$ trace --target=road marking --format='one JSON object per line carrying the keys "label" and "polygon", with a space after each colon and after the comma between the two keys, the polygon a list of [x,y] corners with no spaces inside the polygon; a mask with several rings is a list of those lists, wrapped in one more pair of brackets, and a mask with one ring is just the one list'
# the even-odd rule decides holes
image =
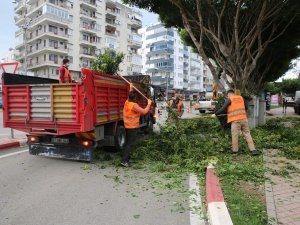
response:
{"label": "road marking", "polygon": [[19,154],[26,152],[30,151],[29,150],[28,148],[27,150],[23,150],[21,151],[15,152],[0,156],[0,159],[8,157]]}
{"label": "road marking", "polygon": [[193,225],[205,225],[206,223],[204,219],[202,217],[201,219],[202,212],[201,208],[202,208],[200,192],[200,190],[197,177],[195,174],[190,174],[189,179],[189,191],[192,193],[189,198],[190,210],[190,224]]}

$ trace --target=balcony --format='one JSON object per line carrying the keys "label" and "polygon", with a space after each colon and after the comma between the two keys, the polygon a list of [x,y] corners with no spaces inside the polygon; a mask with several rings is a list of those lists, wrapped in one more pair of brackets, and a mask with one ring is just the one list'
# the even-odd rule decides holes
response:
{"label": "balcony", "polygon": [[62,2],[60,0],[57,4],[55,0],[48,0],[49,3],[54,5],[57,6],[58,6],[65,9],[69,9],[69,8],[66,3],[66,1]]}
{"label": "balcony", "polygon": [[91,50],[81,49],[80,52],[80,57],[83,58],[94,59],[96,56],[96,52],[95,50]]}
{"label": "balcony", "polygon": [[25,15],[22,15],[18,17],[15,17],[15,22],[16,26],[20,26],[25,23]]}
{"label": "balcony", "polygon": [[29,62],[28,67],[29,70],[35,69],[40,67],[51,66],[59,67],[60,66],[58,60],[38,60],[40,61]]}
{"label": "balcony", "polygon": [[118,37],[118,34],[116,32],[108,31],[106,29],[105,34],[106,35],[113,37]]}
{"label": "balcony", "polygon": [[106,17],[108,18],[112,18],[112,19],[116,18],[117,14],[117,11],[115,9],[106,7]]}
{"label": "balcony", "polygon": [[138,65],[142,65],[142,56],[134,54],[129,57],[129,62],[131,62],[131,64]]}
{"label": "balcony", "polygon": [[96,1],[94,0],[80,0],[80,5],[81,5],[88,8],[93,9],[97,10],[95,9],[97,9]]}
{"label": "balcony", "polygon": [[94,24],[88,24],[90,25],[85,24],[81,24],[80,26],[80,30],[86,32],[92,33],[94,34],[98,34],[96,33],[100,30],[96,29],[96,28]]}
{"label": "balcony", "polygon": [[40,30],[39,29],[38,33],[34,32],[30,35],[28,35],[27,40],[28,43],[30,43],[38,39],[43,37],[44,36],[50,36],[58,38],[58,39],[67,40],[69,39],[69,35],[59,31],[57,32],[45,31],[47,32]]}
{"label": "balcony", "polygon": [[93,46],[95,47],[98,43],[98,42],[90,40],[87,40],[82,37],[80,39],[80,44],[88,45]]}
{"label": "balcony", "polygon": [[56,23],[58,22],[60,25],[64,25],[68,26],[69,25],[71,21],[66,19],[57,17],[51,14],[45,13],[47,14],[44,14],[32,20],[30,25],[32,26],[30,27],[33,27],[37,25],[43,21],[47,21],[48,20],[52,21]]}
{"label": "balcony", "polygon": [[81,17],[87,20],[92,21],[96,21],[97,19],[98,18],[94,15],[96,14],[91,13],[87,13],[83,11],[80,12],[80,17]]}
{"label": "balcony", "polygon": [[68,50],[70,50],[67,46],[63,47],[55,45],[51,45],[49,44],[45,46],[35,46],[28,50],[28,56],[32,56],[41,54],[47,52],[54,52],[59,53],[63,55],[67,55],[71,52]]}
{"label": "balcony", "polygon": [[107,19],[106,17],[106,23],[108,24],[107,27],[111,29],[116,29],[116,28],[119,24],[120,23],[116,23],[115,20]]}
{"label": "balcony", "polygon": [[137,20],[132,20],[132,22],[131,26],[137,29],[140,29],[142,26],[142,22]]}
{"label": "balcony", "polygon": [[129,42],[131,46],[139,48],[142,46],[142,40],[141,36],[137,35],[129,35],[128,38],[128,42]]}
{"label": "balcony", "polygon": [[15,13],[17,13],[23,9],[25,9],[25,5],[24,1],[20,1],[20,3],[19,1],[17,5],[16,5],[14,9],[15,11]]}

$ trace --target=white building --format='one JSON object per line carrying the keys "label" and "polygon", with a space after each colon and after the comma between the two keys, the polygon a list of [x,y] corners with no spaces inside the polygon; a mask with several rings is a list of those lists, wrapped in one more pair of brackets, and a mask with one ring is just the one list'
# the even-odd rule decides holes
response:
{"label": "white building", "polygon": [[153,84],[166,88],[168,82],[168,88],[179,91],[192,92],[200,92],[205,91],[204,87],[211,85],[212,87],[212,78],[205,67],[201,58],[198,54],[192,52],[191,48],[184,45],[179,36],[176,29],[172,28],[166,28],[161,24],[157,24],[141,29],[138,31],[142,35],[143,43],[142,48],[138,50],[142,56],[143,68],[142,72],[151,75]]}
{"label": "white building", "polygon": [[59,66],[64,58],[69,58],[71,62],[70,70],[78,74],[82,67],[90,67],[95,56],[101,53],[106,48],[108,48],[125,53],[125,57],[121,66],[121,70],[120,74],[124,75],[140,73],[142,68],[141,63],[141,56],[137,55],[137,51],[142,45],[142,41],[141,37],[138,33],[138,29],[142,28],[142,14],[139,12],[112,0],[17,0],[17,4],[15,8],[16,17],[15,18],[16,25],[20,28],[16,33],[16,48],[20,53],[16,59],[25,64],[25,42],[27,42],[27,69],[32,72],[37,76],[53,78],[57,78]]}

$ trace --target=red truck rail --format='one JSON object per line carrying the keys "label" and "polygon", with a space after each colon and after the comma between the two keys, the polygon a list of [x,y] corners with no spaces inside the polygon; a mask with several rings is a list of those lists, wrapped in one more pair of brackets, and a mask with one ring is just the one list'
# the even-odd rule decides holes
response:
{"label": "red truck rail", "polygon": [[[87,132],[92,130],[99,125],[115,121],[122,120],[123,114],[123,107],[128,95],[128,85],[120,77],[95,72],[87,69],[82,69],[82,80],[80,83],[64,84],[58,84],[56,80],[31,77],[32,82],[15,82],[18,84],[11,84],[10,80],[12,76],[19,76],[13,79],[25,80],[29,77],[25,76],[10,74],[3,74],[2,80],[3,92],[3,121],[4,127],[8,127],[31,134],[38,134],[61,135],[82,132]],[[145,99],[139,97],[139,104],[144,107],[147,103]],[[135,82],[135,86],[142,90],[143,83]],[[150,93],[145,93],[148,97]]]}

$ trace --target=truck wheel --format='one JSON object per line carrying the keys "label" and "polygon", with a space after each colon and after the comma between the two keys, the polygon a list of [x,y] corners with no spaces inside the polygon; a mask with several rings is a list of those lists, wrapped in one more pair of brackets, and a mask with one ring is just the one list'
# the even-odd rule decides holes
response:
{"label": "truck wheel", "polygon": [[126,131],[123,125],[119,125],[117,128],[116,133],[114,137],[115,141],[115,148],[119,151],[123,150],[126,142]]}
{"label": "truck wheel", "polygon": [[199,110],[200,113],[205,113],[205,110]]}

